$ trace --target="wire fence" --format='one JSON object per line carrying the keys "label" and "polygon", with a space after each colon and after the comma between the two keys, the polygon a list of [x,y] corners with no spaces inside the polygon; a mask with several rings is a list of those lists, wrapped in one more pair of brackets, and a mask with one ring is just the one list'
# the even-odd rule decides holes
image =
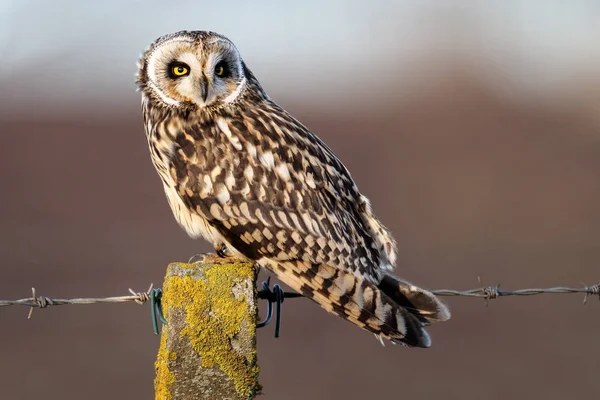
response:
{"label": "wire fence", "polygon": [[530,296],[544,294],[573,294],[575,293],[584,294],[583,304],[586,304],[589,296],[600,296],[600,283],[592,286],[586,286],[579,288],[565,287],[563,286],[547,288],[532,288],[512,290],[500,290],[499,285],[492,287],[483,287],[467,290],[461,290],[445,289],[433,290],[432,292],[438,296],[459,296],[484,298],[487,306],[487,300],[508,296]]}
{"label": "wire fence", "polygon": [[[529,296],[545,294],[584,294],[583,304],[585,304],[589,296],[598,296],[600,300],[600,283],[592,286],[583,286],[578,288],[568,287],[532,288],[512,290],[501,290],[499,286],[486,287],[484,286],[472,289],[465,290],[445,289],[432,290],[433,293],[439,296],[456,296],[481,298],[485,299],[487,305],[488,300],[496,299],[500,297],[517,296]],[[17,305],[30,307],[28,318],[30,318],[34,308],[45,308],[52,306],[75,304],[116,303],[135,302],[139,304],[143,304],[152,300],[153,294],[159,289],[154,289],[152,284],[146,292],[136,292],[129,288],[129,295],[121,296],[94,298],[72,298],[68,299],[60,298],[53,298],[37,295],[35,288],[32,288],[32,297],[15,300],[0,300],[0,307]]]}
{"label": "wire fence", "polygon": [[151,284],[147,292],[136,292],[129,288],[130,295],[95,298],[72,298],[68,299],[58,298],[52,298],[44,296],[36,296],[36,288],[32,288],[32,297],[15,300],[0,300],[0,307],[18,305],[30,307],[28,318],[31,318],[31,315],[34,308],[46,308],[50,306],[54,306],[72,304],[86,304],[109,303],[116,303],[135,302],[141,305],[144,304],[150,300],[153,289],[153,285]]}

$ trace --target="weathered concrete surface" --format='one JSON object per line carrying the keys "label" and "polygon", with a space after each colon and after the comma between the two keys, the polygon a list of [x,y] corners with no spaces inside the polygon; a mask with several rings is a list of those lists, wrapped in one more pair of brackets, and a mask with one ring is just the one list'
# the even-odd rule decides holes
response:
{"label": "weathered concrete surface", "polygon": [[174,263],[169,265],[163,287],[163,311],[168,323],[162,330],[160,347],[156,363],[155,396],[156,400],[178,399],[245,400],[253,398],[259,388],[256,348],[256,333],[257,311],[255,282],[256,272],[252,264],[230,259],[222,259],[209,255],[200,262],[192,264]]}

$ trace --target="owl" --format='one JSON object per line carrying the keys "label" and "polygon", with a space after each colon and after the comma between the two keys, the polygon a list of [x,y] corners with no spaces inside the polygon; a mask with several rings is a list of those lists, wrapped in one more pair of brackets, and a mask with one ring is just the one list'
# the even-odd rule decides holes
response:
{"label": "owl", "polygon": [[218,254],[242,257],[270,271],[281,281],[330,312],[382,338],[408,346],[429,347],[432,341],[424,328],[431,323],[450,319],[449,309],[431,293],[390,274],[396,260],[396,245],[391,233],[376,217],[367,198],[362,195],[347,169],[329,147],[310,130],[270,99],[255,76],[243,61],[236,46],[223,35],[206,31],[182,31],[158,38],[145,52],[140,60],[137,82],[141,94],[144,125],[152,161],[162,181],[168,202],[177,221],[192,238],[203,238],[213,244]]}

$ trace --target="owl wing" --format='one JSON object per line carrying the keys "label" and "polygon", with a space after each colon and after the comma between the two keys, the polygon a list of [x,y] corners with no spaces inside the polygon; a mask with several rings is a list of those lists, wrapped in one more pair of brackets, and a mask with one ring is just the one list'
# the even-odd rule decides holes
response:
{"label": "owl wing", "polygon": [[244,112],[241,117],[217,118],[211,123],[190,125],[174,136],[176,144],[171,160],[170,171],[178,193],[186,206],[195,211],[235,249],[275,273],[279,279],[298,292],[315,301],[328,311],[382,337],[412,346],[429,347],[430,339],[416,313],[421,311],[406,308],[385,294],[378,286],[382,278],[381,255],[363,216],[367,206],[346,169],[332,152],[315,136],[281,109],[273,106]]}
{"label": "owl wing", "polygon": [[247,257],[257,260],[264,257],[277,261],[299,260],[310,263],[329,265],[375,281],[379,280],[380,255],[360,215],[361,197],[355,184],[347,170],[329,148],[312,133],[277,105],[246,111],[239,117],[219,118],[212,124],[196,124],[184,128],[183,134],[175,135],[178,146],[171,161],[171,172],[179,194],[186,205],[197,212],[235,248]]}

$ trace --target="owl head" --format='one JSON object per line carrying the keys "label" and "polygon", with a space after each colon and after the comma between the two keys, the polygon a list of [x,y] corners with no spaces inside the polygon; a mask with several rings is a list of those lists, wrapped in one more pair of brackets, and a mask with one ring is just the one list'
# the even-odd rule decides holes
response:
{"label": "owl head", "polygon": [[214,32],[200,31],[183,31],[160,37],[144,53],[140,62],[137,83],[143,94],[155,104],[171,108],[186,109],[205,109],[218,108],[236,101],[247,85],[247,76],[249,72],[245,66],[235,45],[227,38]]}

